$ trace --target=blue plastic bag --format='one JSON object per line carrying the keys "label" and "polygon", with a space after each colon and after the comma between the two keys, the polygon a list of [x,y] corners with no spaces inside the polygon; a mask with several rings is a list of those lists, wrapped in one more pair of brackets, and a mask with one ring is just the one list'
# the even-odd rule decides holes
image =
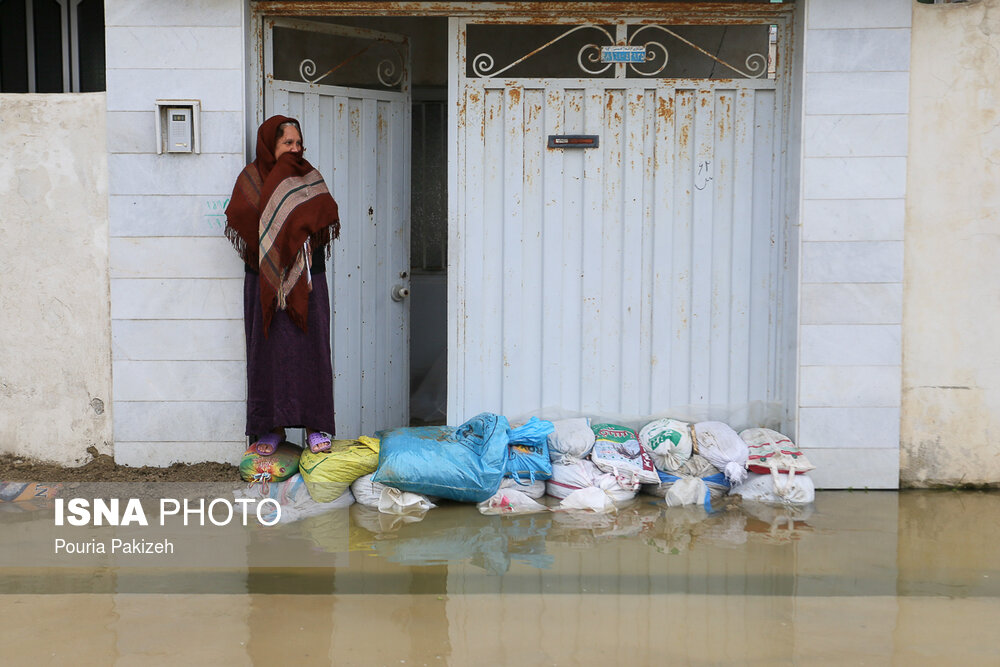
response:
{"label": "blue plastic bag", "polygon": [[526,424],[510,430],[509,437],[507,466],[505,476],[515,479],[518,483],[529,484],[537,480],[547,480],[553,475],[548,445],[548,435],[556,429],[550,421],[540,420],[533,416]]}
{"label": "blue plastic bag", "polygon": [[466,502],[480,502],[489,498],[498,490],[506,469],[509,422],[505,417],[491,413],[481,413],[458,427],[442,426],[391,429],[377,434],[381,441],[378,467],[372,479],[376,482],[406,491]]}

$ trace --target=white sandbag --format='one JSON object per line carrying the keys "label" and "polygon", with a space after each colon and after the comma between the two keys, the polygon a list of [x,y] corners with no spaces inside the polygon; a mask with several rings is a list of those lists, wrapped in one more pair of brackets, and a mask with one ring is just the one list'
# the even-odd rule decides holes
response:
{"label": "white sandbag", "polygon": [[613,473],[603,473],[598,475],[594,481],[594,486],[602,490],[615,502],[620,504],[633,499],[636,495],[640,487],[639,482],[633,479],[629,480],[624,479]]}
{"label": "white sandbag", "polygon": [[380,512],[388,514],[401,515],[407,515],[422,514],[436,506],[425,495],[410,492],[406,492],[387,486],[383,486],[377,507]]}
{"label": "white sandbag", "polygon": [[605,472],[614,473],[617,477],[629,479],[629,484],[634,482],[654,484],[659,482],[655,467],[649,455],[640,445],[635,431],[622,425],[606,423],[592,425],[596,439],[591,454],[591,459],[598,468]]}
{"label": "white sandbag", "polygon": [[548,507],[537,502],[522,491],[510,488],[502,489],[489,499],[478,504],[479,512],[485,515],[498,515],[529,514],[549,511]]}
{"label": "white sandbag", "polygon": [[766,474],[774,471],[782,473],[800,473],[812,471],[815,467],[798,447],[787,437],[776,431],[764,428],[749,428],[740,432],[740,437],[747,443],[749,451],[748,464],[749,471],[761,474]]}
{"label": "white sandbag", "polygon": [[[723,474],[705,458],[695,453],[676,471],[667,472],[659,471],[660,485],[643,485],[643,492],[663,498],[667,501],[668,506],[676,506],[690,504],[698,504],[710,509],[712,501],[718,501],[730,490],[730,484]],[[673,489],[679,484],[679,488]]]}
{"label": "white sandbag", "polygon": [[647,424],[638,432],[638,439],[641,446],[651,457],[655,466],[658,470],[669,471],[676,470],[692,456],[692,442],[690,434],[690,424],[672,419],[658,419]]}
{"label": "white sandbag", "polygon": [[519,491],[524,494],[533,499],[538,499],[545,495],[546,489],[546,484],[544,480],[537,480],[528,483],[524,483],[514,478],[504,478],[500,486],[500,490],[510,489]]}
{"label": "white sandbag", "polygon": [[[384,491],[391,488],[372,480],[373,474],[368,474],[355,481],[350,487],[356,502],[367,507],[378,509],[383,502]],[[409,505],[394,505],[396,494],[390,494],[385,502],[387,510],[385,512],[391,514],[406,514],[415,511],[423,511],[436,507],[433,503],[435,499],[419,494],[400,495],[397,497],[404,498]],[[412,509],[410,505],[414,505],[417,509]],[[418,509],[425,506],[427,509]],[[416,500],[411,496],[417,496]]]}
{"label": "white sandbag", "polygon": [[350,487],[357,503],[367,507],[377,508],[381,493],[384,485],[372,481],[373,473],[362,476],[353,482]]}
{"label": "white sandbag", "polygon": [[[332,510],[347,508],[356,501],[349,489],[330,502],[318,503],[311,496],[301,475],[297,473],[285,481],[269,483],[266,495],[256,490],[236,490],[233,495],[237,498],[251,498],[260,502],[262,495],[277,502],[280,507],[279,523],[287,523],[313,516]],[[277,513],[272,504],[268,503],[262,506],[261,518],[268,522],[273,521]]]}
{"label": "white sandbag", "polygon": [[731,484],[736,485],[741,483],[746,479],[747,473],[746,468],[749,452],[746,442],[729,426],[721,422],[698,422],[694,427],[697,451],[713,465],[722,471]]}
{"label": "white sandbag", "polygon": [[815,488],[811,479],[806,475],[798,475],[775,473],[764,475],[751,472],[745,482],[732,488],[730,495],[737,495],[749,500],[772,504],[806,504],[815,501]]}
{"label": "white sandbag", "polygon": [[595,441],[595,437],[590,425],[590,418],[578,418],[553,421],[555,430],[548,435],[548,442],[550,457],[553,461],[558,461],[566,457],[581,459],[588,455]]}
{"label": "white sandbag", "polygon": [[708,494],[708,490],[704,480],[696,477],[685,477],[672,484],[665,494],[664,498],[667,505],[671,507],[677,507],[689,505],[703,504],[705,498]]}
{"label": "white sandbag", "polygon": [[567,461],[554,461],[552,466],[553,470],[552,477],[546,481],[546,494],[553,497],[562,499],[574,491],[593,486],[595,478],[601,473],[590,460],[576,459]]}
{"label": "white sandbag", "polygon": [[601,472],[592,461],[582,460],[576,460],[569,463],[563,463],[553,462],[553,477],[546,482],[546,493],[551,496],[562,499],[577,491],[590,488],[598,488],[610,496],[613,502],[622,502],[633,499],[639,487],[638,481],[610,473]]}
{"label": "white sandbag", "polygon": [[559,510],[589,510],[598,513],[615,513],[617,509],[614,501],[608,493],[598,487],[589,487],[574,491],[566,496],[559,504]]}

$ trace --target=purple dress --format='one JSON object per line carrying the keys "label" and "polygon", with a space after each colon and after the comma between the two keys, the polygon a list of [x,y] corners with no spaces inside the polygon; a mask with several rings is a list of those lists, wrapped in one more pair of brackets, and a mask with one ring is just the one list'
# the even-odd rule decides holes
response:
{"label": "purple dress", "polygon": [[262,307],[260,301],[259,275],[248,270],[245,274],[244,297],[244,315],[247,349],[247,414],[246,435],[257,438],[277,427],[306,427],[334,435],[335,429],[330,333],[331,312],[325,273],[313,273],[308,308],[308,332],[304,332],[295,325],[284,311],[276,311],[270,323],[269,335],[266,339],[263,332]]}

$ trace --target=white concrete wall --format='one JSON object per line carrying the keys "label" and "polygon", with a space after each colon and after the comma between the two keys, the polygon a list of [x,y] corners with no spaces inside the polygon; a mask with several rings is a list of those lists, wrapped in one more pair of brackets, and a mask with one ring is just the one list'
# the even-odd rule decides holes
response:
{"label": "white concrete wall", "polygon": [[809,0],[805,3],[803,135],[803,167],[800,252],[798,441],[819,469],[812,475],[818,487],[846,487],[893,488],[898,485],[902,346],[903,238],[905,214],[910,42],[912,0]]}
{"label": "white concrete wall", "polygon": [[107,197],[108,179],[103,93],[79,94],[0,94],[0,221],[3,276],[0,287],[0,451],[68,465],[89,461],[88,446],[96,446],[101,453],[110,453],[112,439]]}
{"label": "white concrete wall", "polygon": [[[244,165],[245,92],[244,3],[240,0],[161,1],[155,0],[106,0],[107,114],[110,183],[110,247],[115,414],[115,459],[129,465],[166,465],[176,461],[238,461],[245,441],[245,347],[242,320],[242,264],[223,235],[224,211],[235,178]],[[154,103],[158,99],[199,99],[202,111],[201,155],[156,154]]]}
{"label": "white concrete wall", "polygon": [[1000,482],[1000,452],[995,441],[1000,429],[1000,347],[996,344],[1000,325],[1000,149],[1000,0],[983,0],[977,4],[932,6],[918,5],[914,8],[910,141],[911,157],[906,234],[902,440],[902,483],[912,485]]}

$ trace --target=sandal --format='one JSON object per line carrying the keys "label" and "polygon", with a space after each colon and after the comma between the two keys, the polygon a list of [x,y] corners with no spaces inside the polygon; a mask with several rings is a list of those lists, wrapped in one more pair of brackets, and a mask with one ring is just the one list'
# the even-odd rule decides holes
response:
{"label": "sandal", "polygon": [[330,437],[319,431],[308,434],[307,441],[309,448],[312,453],[316,454],[328,451],[331,449],[332,445]]}
{"label": "sandal", "polygon": [[274,433],[270,433],[258,439],[250,448],[253,449],[261,456],[269,456],[274,454],[282,439],[280,435]]}

